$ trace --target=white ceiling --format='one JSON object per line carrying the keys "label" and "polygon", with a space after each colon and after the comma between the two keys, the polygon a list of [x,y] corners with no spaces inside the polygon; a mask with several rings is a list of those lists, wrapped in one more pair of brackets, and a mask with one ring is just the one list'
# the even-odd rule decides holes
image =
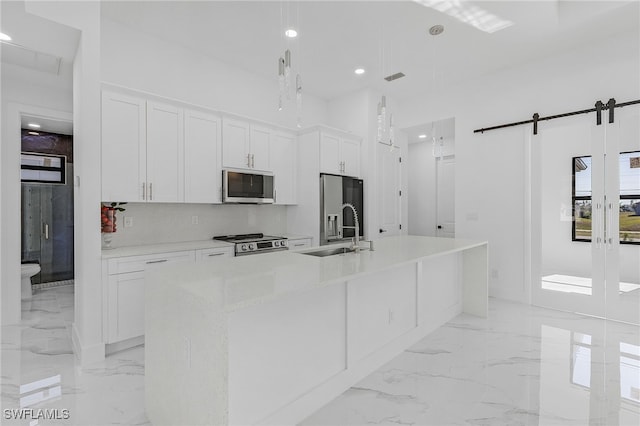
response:
{"label": "white ceiling", "polygon": [[[3,44],[2,53],[2,62],[10,64],[30,68],[34,70],[57,75],[64,79],[72,80],[71,70],[80,35],[79,31],[25,12],[24,1],[2,0],[0,4],[1,10],[1,31],[12,37],[11,44]],[[54,63],[58,57],[61,63]]]}
{"label": "white ceiling", "polygon": [[[425,96],[431,90],[528,62],[620,33],[634,31],[640,35],[639,1],[575,1],[571,0],[467,2],[460,0],[447,0],[452,3],[471,4],[514,22],[513,26],[492,34],[484,33],[449,16],[412,1],[214,1],[108,1],[102,3],[103,16],[160,38],[172,41],[216,59],[272,79],[277,80],[277,59],[287,46],[292,49],[294,69],[299,67],[305,91],[327,100],[368,87],[399,99]],[[70,80],[71,64],[80,37],[77,31],[24,12],[24,1],[1,0],[2,31],[10,34],[17,44],[62,58],[61,74],[57,78]],[[299,37],[293,41],[285,40],[281,33],[288,22],[299,31]],[[435,24],[445,25],[445,33],[435,37],[428,35],[428,29]],[[382,77],[399,71],[405,72],[406,77],[392,82],[385,82]],[[352,72],[358,66],[368,70],[363,76],[357,76]]]}
{"label": "white ceiling", "polygon": [[[292,50],[294,67],[299,66],[305,91],[328,100],[368,86],[399,99],[424,95],[432,89],[528,62],[619,33],[639,30],[639,1],[514,1],[466,2],[514,22],[513,26],[492,34],[484,33],[449,16],[412,1],[393,1],[310,1],[292,2],[270,1],[107,1],[102,4],[103,16],[160,38],[172,41],[225,62],[270,78],[277,79],[277,59],[288,46]],[[287,21],[299,31],[299,37],[293,42],[284,40],[282,34]],[[435,24],[445,25],[445,33],[435,37],[428,35],[428,29]],[[382,77],[399,71],[405,72],[406,77],[392,82],[385,82]],[[368,71],[362,76],[354,76],[353,69],[363,67]],[[448,0],[454,3],[463,0]]]}

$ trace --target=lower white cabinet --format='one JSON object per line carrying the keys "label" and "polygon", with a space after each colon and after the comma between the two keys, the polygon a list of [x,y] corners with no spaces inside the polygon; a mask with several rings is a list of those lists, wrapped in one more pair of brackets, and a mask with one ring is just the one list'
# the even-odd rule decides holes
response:
{"label": "lower white cabinet", "polygon": [[234,250],[232,246],[228,247],[220,248],[200,249],[195,251],[195,261],[205,261],[214,259],[222,257],[234,257]]}
{"label": "lower white cabinet", "polygon": [[233,256],[233,247],[222,247],[172,252],[149,255],[129,256],[109,259],[103,263],[106,268],[106,300],[103,318],[104,323],[105,343],[112,344],[139,337],[144,335],[144,317],[145,271],[154,265],[193,261],[205,261],[216,258]]}
{"label": "lower white cabinet", "polygon": [[287,243],[288,245],[289,250],[298,250],[311,247],[312,243],[312,239],[310,238],[289,238]]}

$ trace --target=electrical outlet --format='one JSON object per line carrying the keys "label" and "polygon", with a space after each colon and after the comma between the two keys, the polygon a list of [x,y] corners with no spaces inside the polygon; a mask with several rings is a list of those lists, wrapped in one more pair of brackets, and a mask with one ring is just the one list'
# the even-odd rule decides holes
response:
{"label": "electrical outlet", "polygon": [[133,227],[133,217],[129,216],[125,216],[124,219],[124,228]]}
{"label": "electrical outlet", "polygon": [[193,215],[191,219],[192,223],[192,225],[197,225],[199,222],[199,217],[197,215]]}

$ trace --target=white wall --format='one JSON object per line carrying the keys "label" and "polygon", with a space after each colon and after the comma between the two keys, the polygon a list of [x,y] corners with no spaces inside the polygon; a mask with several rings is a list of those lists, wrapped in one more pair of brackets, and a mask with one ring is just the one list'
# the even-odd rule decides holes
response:
{"label": "white wall", "polygon": [[[144,244],[204,240],[210,239],[214,236],[244,233],[260,232],[270,235],[281,235],[286,233],[286,207],[270,205],[230,205],[131,203],[124,206],[126,212],[117,212],[117,232],[113,234],[113,246],[117,247]],[[133,221],[133,227],[124,228],[124,217],[131,217]],[[192,223],[192,216],[197,216],[198,225]]]}
{"label": "white wall", "polygon": [[[187,49],[177,44],[163,41],[102,17],[102,77],[103,81],[108,82],[209,108],[246,116],[293,128],[296,128],[296,113],[294,103],[287,104],[282,111],[277,111],[279,87],[276,74],[270,80]],[[327,110],[326,102],[308,94],[303,94],[302,127],[326,122]]]}
{"label": "white wall", "polygon": [[[405,128],[426,122],[455,116],[456,154],[456,237],[489,240],[490,294],[497,297],[523,301],[529,301],[529,289],[525,284],[528,278],[524,276],[526,250],[528,246],[526,231],[525,193],[527,185],[527,163],[526,141],[531,128],[523,126],[478,134],[473,133],[473,129],[527,119],[536,111],[543,116],[592,107],[597,99],[607,100],[612,96],[619,102],[638,99],[640,92],[640,49],[638,33],[625,34],[558,55],[507,70],[425,96],[402,102],[401,128]],[[544,133],[545,123],[539,123],[539,131]]]}

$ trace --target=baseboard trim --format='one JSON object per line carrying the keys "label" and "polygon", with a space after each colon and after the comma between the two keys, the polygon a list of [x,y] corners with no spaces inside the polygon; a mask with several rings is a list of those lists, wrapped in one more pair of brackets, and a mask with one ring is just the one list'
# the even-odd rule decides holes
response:
{"label": "baseboard trim", "polygon": [[79,334],[77,330],[75,322],[72,325],[72,346],[75,354],[81,365],[86,365],[105,360],[105,343],[99,343],[91,345],[83,345]]}

